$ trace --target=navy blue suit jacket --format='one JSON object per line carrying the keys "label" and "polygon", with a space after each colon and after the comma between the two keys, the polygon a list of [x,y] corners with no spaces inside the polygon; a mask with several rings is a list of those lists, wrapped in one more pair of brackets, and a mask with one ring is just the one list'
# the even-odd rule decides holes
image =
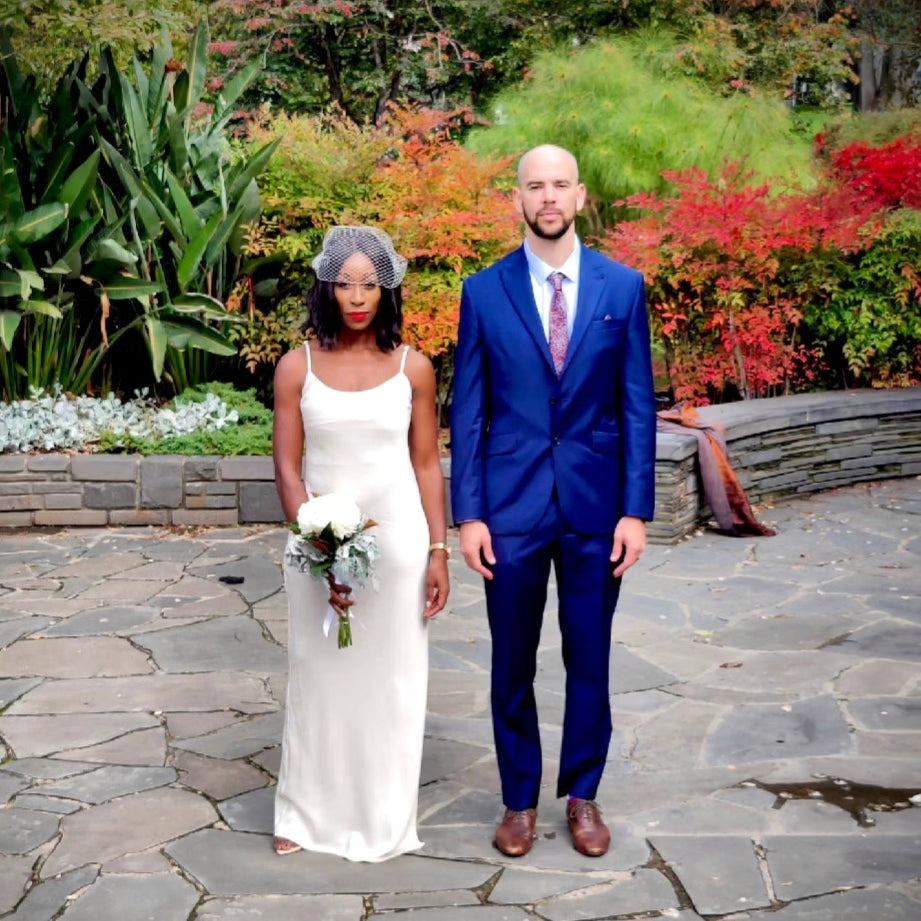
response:
{"label": "navy blue suit jacket", "polygon": [[642,275],[582,246],[576,318],[562,375],[556,374],[535,303],[524,249],[516,250],[495,265],[469,278],[463,286],[455,367],[451,428],[452,459],[451,484],[454,521],[480,519],[496,534],[525,534],[540,522],[555,486],[563,515],[573,532],[588,534],[612,532],[621,515],[653,518],[656,419],[645,292]]}

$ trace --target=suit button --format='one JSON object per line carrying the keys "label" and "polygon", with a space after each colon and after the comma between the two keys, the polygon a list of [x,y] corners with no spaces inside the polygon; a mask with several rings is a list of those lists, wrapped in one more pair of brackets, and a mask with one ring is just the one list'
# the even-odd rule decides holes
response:
{"label": "suit button", "polygon": [[557,437],[553,439],[553,444],[558,447],[561,443],[561,439]]}
{"label": "suit button", "polygon": [[549,398],[549,404],[554,407],[557,403],[557,399],[555,398]]}

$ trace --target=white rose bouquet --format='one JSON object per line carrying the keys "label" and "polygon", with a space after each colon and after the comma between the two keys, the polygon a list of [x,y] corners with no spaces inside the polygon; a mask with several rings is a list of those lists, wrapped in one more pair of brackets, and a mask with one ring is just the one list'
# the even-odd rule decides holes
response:
{"label": "white rose bouquet", "polygon": [[[378,552],[375,537],[367,532],[377,523],[363,516],[357,505],[349,496],[339,493],[331,493],[308,498],[299,508],[296,522],[290,527],[298,537],[289,544],[285,559],[301,572],[309,572],[312,577],[329,585],[339,584],[363,586],[371,575]],[[338,644],[339,649],[352,645],[351,612],[341,613],[330,606],[323,627],[325,635],[337,614],[339,619]]]}

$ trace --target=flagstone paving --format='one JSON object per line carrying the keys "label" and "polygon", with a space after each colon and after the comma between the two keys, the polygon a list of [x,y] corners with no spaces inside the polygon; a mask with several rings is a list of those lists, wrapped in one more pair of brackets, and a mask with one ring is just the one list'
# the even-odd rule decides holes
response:
{"label": "flagstone paving", "polygon": [[504,858],[490,843],[501,805],[489,716],[489,645],[482,586],[455,558],[450,608],[430,625],[431,671],[420,803],[421,851],[381,864],[356,864],[318,853],[275,857],[270,837],[285,693],[286,608],[280,565],[286,533],[277,528],[14,531],[0,536],[0,915],[4,921],[239,921],[245,919],[332,921],[591,921],[653,918],[776,921],[920,921],[921,911],[921,482],[911,478],[832,491],[758,511],[776,537],[735,539],[704,531],[675,546],[652,546],[624,583],[612,651],[613,740],[598,798],[613,830],[612,848],[603,859],[584,858],[571,848],[561,803],[553,796],[563,703],[563,675],[553,599],[548,603],[536,685],[544,740],[545,772],[535,849],[520,860]]}

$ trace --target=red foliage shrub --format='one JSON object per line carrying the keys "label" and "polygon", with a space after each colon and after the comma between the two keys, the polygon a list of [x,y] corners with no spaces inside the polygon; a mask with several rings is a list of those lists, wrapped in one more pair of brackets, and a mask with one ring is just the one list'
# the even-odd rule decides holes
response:
{"label": "red foliage shrub", "polygon": [[814,295],[820,280],[805,278],[800,266],[812,253],[832,247],[844,253],[862,248],[876,225],[877,205],[846,184],[829,185],[816,192],[774,197],[767,185],[750,185],[751,177],[737,164],[727,164],[715,181],[699,170],[663,174],[673,184],[671,197],[633,196],[621,204],[641,212],[639,219],[622,222],[608,232],[602,244],[612,257],[640,269],[648,279],[653,327],[661,337],[675,398],[699,402],[736,397],[748,398],[769,395],[808,385],[818,368],[818,355],[803,345],[797,334],[806,301]]}
{"label": "red foliage shrub", "polygon": [[863,143],[856,143],[833,152],[830,157],[830,168],[836,179],[880,208],[891,209],[903,207],[921,209],[921,137],[904,136],[882,147],[875,148]]}

